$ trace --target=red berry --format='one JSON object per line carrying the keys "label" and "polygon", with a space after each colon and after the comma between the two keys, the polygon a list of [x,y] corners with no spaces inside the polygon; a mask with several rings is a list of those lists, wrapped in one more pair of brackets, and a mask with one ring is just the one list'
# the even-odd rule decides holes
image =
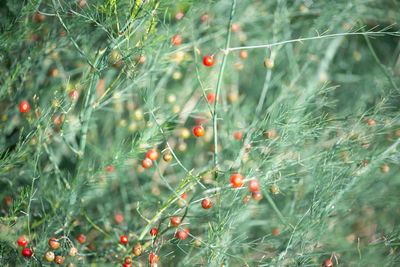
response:
{"label": "red berry", "polygon": [[153,253],[151,253],[150,256],[150,264],[155,263],[157,263],[159,258],[158,255],[157,255]]}
{"label": "red berry", "polygon": [[120,242],[124,244],[128,243],[128,237],[126,235],[122,235],[120,238]]}
{"label": "red berry", "polygon": [[159,155],[157,151],[155,150],[148,150],[146,154],[146,157],[151,160],[154,161],[156,161],[157,160]]}
{"label": "red berry", "polygon": [[181,224],[181,219],[179,217],[175,216],[171,217],[171,223],[172,225],[177,227],[178,226]]}
{"label": "red berry", "polygon": [[262,199],[263,197],[262,193],[259,191],[254,191],[256,192],[252,192],[252,196],[254,200],[258,201]]}
{"label": "red berry", "polygon": [[62,256],[56,256],[54,260],[54,262],[60,265],[63,263],[64,259]]}
{"label": "red berry", "polygon": [[249,189],[251,192],[255,192],[259,191],[259,184],[257,180],[255,179],[251,179],[253,180],[250,180],[248,184],[249,188]]}
{"label": "red berry", "polygon": [[124,222],[124,218],[123,214],[119,213],[116,213],[115,215],[115,219],[117,223],[121,223],[120,224]]}
{"label": "red berry", "polygon": [[232,32],[236,32],[240,30],[240,26],[238,24],[234,23],[232,23],[231,28]]}
{"label": "red berry", "polygon": [[201,21],[204,23],[207,22],[208,18],[208,14],[204,13],[201,17]]}
{"label": "red berry", "polygon": [[181,11],[180,11],[175,14],[175,18],[176,20],[180,20],[184,17],[184,13]]}
{"label": "red berry", "polygon": [[203,127],[201,126],[196,126],[193,130],[194,134],[198,137],[199,137],[203,136],[205,132]]}
{"label": "red berry", "polygon": [[152,165],[152,160],[148,158],[145,158],[142,162],[142,166],[145,168],[150,168]]}
{"label": "red berry", "polygon": [[132,267],[134,266],[130,263],[123,263],[122,266],[125,267]]}
{"label": "red berry", "polygon": [[156,228],[152,228],[150,232],[151,237],[152,236],[155,236],[157,234],[158,230]]}
{"label": "red berry", "polygon": [[77,241],[80,243],[84,243],[85,239],[85,235],[84,234],[80,234],[77,238]]}
{"label": "red berry", "polygon": [[363,160],[363,162],[362,167],[366,167],[366,166],[368,162],[367,160]]}
{"label": "red berry", "polygon": [[26,238],[24,236],[20,236],[18,239],[18,241],[17,241],[20,246],[22,247],[26,246],[28,242]]}
{"label": "red berry", "polygon": [[207,95],[207,99],[211,104],[215,102],[216,97],[215,93],[208,93]]}
{"label": "red berry", "polygon": [[250,201],[251,197],[250,195],[246,195],[245,197],[244,195],[243,201],[242,199],[243,203],[247,204],[245,203],[248,203]]}
{"label": "red berry", "polygon": [[209,67],[213,66],[214,62],[214,60],[212,56],[205,56],[203,59],[203,64],[208,67]]}
{"label": "red berry", "polygon": [[28,102],[29,101],[25,101],[25,100],[21,102],[19,106],[20,111],[21,113],[25,113],[29,111],[30,106]]}
{"label": "red berry", "polygon": [[279,234],[279,230],[276,228],[275,227],[272,231],[272,235],[275,236],[277,236]]}
{"label": "red berry", "polygon": [[111,166],[107,166],[106,169],[108,172],[114,172],[115,168]]}
{"label": "red berry", "polygon": [[234,188],[238,188],[242,186],[243,185],[243,181],[244,179],[243,175],[235,173],[234,175],[233,173],[230,179],[230,181],[232,185]]}
{"label": "red berry", "polygon": [[239,131],[234,133],[234,137],[238,140],[240,140],[242,137],[242,133]]}
{"label": "red berry", "polygon": [[172,43],[175,47],[176,46],[181,44],[181,37],[180,35],[176,35],[175,36],[174,35],[172,39]]}
{"label": "red berry", "polygon": [[46,19],[46,16],[44,14],[40,14],[36,12],[33,18],[34,21],[39,23],[42,22]]}
{"label": "red berry", "polygon": [[53,237],[51,238],[50,239],[48,243],[49,245],[52,249],[56,249],[60,246],[60,242],[57,238]]}
{"label": "red berry", "polygon": [[372,119],[367,119],[367,123],[370,125],[374,125],[377,123]]}
{"label": "red berry", "polygon": [[12,197],[10,196],[6,196],[4,199],[5,206],[6,205],[8,206],[11,205],[12,201]]}
{"label": "red berry", "polygon": [[185,193],[181,195],[181,198],[185,200],[187,198],[188,194],[186,193]]}
{"label": "red berry", "polygon": [[332,261],[330,260],[325,260],[323,263],[323,267],[332,267],[333,265]]}
{"label": "red berry", "polygon": [[30,258],[31,257],[33,253],[30,249],[26,248],[25,247],[22,251],[22,253],[23,257],[28,258]]}
{"label": "red berry", "polygon": [[248,54],[246,50],[241,50],[239,53],[240,58],[245,59],[248,57]]}
{"label": "red berry", "polygon": [[212,204],[212,201],[211,200],[206,198],[207,199],[203,199],[202,201],[202,205],[203,209],[207,209],[211,208]]}
{"label": "red berry", "polygon": [[78,99],[79,95],[78,91],[76,90],[72,90],[69,94],[70,101],[71,100],[76,101]]}
{"label": "red berry", "polygon": [[176,237],[181,240],[185,240],[188,236],[190,232],[189,229],[185,228],[182,229],[184,230],[181,230],[176,233]]}

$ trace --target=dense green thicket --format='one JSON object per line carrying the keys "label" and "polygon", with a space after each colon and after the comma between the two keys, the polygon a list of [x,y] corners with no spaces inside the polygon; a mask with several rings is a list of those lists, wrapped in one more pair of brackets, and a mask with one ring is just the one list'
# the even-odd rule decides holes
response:
{"label": "dense green thicket", "polygon": [[[248,0],[195,1],[119,0],[80,0],[15,1],[1,0],[0,6],[0,198],[5,200],[0,205],[0,266],[51,266],[44,258],[48,250],[63,258],[63,265],[76,266],[120,266],[128,255],[133,257],[133,266],[149,266],[149,254],[158,255],[158,266],[320,266],[324,260],[331,260],[335,266],[398,266],[400,262],[400,207],[399,145],[400,141],[400,42],[397,21],[400,16],[400,5],[397,1],[341,0],[333,1],[291,0],[266,1]],[[142,161],[150,149],[157,149],[159,157],[150,168],[142,168]],[[25,259],[17,242],[19,236],[25,236],[34,256]],[[245,180],[242,187],[234,188],[229,179],[236,173],[242,174]],[[260,193],[251,195],[247,182],[257,178]],[[175,238],[176,232],[184,228],[191,230],[185,240]],[[55,250],[48,245],[50,237],[60,238],[61,246]],[[18,107],[23,99],[31,104],[29,111],[23,114]],[[202,62],[204,56],[213,56],[215,64],[207,68]],[[200,125],[206,130],[203,136],[195,137],[193,128]],[[181,218],[182,224],[176,228],[170,222],[172,215]],[[213,202],[211,209],[203,209],[201,203],[205,197]],[[182,44],[174,46],[171,42],[173,35],[181,35]],[[132,247],[142,245],[143,253],[139,256],[132,254]],[[128,235],[128,245],[120,242],[120,235]],[[78,248],[78,256],[70,256],[70,248]],[[162,156],[171,154],[173,159],[167,163]],[[150,236],[151,227],[159,230],[156,236]],[[76,238],[82,234],[87,237],[81,244]]]}

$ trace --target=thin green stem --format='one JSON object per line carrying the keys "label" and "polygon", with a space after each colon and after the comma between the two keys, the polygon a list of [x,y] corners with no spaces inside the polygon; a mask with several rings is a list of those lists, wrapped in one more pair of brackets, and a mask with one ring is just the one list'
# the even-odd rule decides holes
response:
{"label": "thin green stem", "polygon": [[85,211],[82,211],[82,214],[89,223],[97,230],[103,234],[107,237],[114,243],[116,244],[121,248],[125,250],[127,249],[117,241],[109,234],[106,232],[92,221],[87,215]]}
{"label": "thin green stem", "polygon": [[[236,4],[236,0],[233,0],[232,5],[230,17],[227,30],[227,35],[225,44],[224,53],[219,73],[218,78],[216,90],[216,98],[215,96],[216,101],[214,103],[213,124],[214,138],[214,163],[215,169],[217,169],[218,163],[218,134],[217,130],[218,110],[218,101],[221,89],[223,76],[226,63],[229,51],[229,48],[231,36],[231,30],[233,18],[235,12]],[[217,171],[216,174],[217,176]]]}
{"label": "thin green stem", "polygon": [[376,62],[384,74],[388,79],[394,89],[400,92],[400,91],[390,74],[385,67],[381,62],[378,57],[368,37],[368,35],[363,35],[369,49]]}
{"label": "thin green stem", "polygon": [[294,229],[294,227],[288,223],[273,200],[269,194],[267,194],[269,193],[265,194],[266,198],[271,206],[274,210],[276,213],[278,217],[281,221],[282,223],[291,228]]}
{"label": "thin green stem", "polygon": [[243,46],[239,47],[229,48],[229,52],[239,50],[248,49],[269,48],[276,46],[283,45],[290,43],[294,43],[299,42],[317,40],[322,39],[339,37],[352,36],[360,35],[369,36],[391,35],[396,36],[400,36],[400,32],[379,32],[370,31],[366,32],[358,32],[340,33],[324,35],[320,35],[313,37],[301,38],[283,41],[269,44],[258,45],[248,46]]}
{"label": "thin green stem", "polygon": [[[197,64],[198,60],[198,55],[197,57],[195,42],[193,42],[193,48],[194,60],[196,75],[198,81],[201,88],[203,97],[206,102],[206,103],[211,114],[213,115],[213,111],[210,103],[207,98],[204,86],[201,80],[200,74],[199,71]],[[194,35],[192,30],[192,36],[194,40]]]}

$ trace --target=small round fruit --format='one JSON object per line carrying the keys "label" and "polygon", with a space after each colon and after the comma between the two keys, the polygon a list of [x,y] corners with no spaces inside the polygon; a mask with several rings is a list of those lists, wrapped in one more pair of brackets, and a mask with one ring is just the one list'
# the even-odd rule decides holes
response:
{"label": "small round fruit", "polygon": [[176,233],[176,237],[181,240],[185,240],[189,235],[190,232],[189,229],[185,228],[182,229],[184,230],[180,230]]}
{"label": "small round fruit", "polygon": [[50,239],[48,243],[49,245],[52,249],[56,249],[60,246],[60,242],[57,238],[53,237],[51,238]]}
{"label": "small round fruit", "polygon": [[255,192],[259,191],[259,184],[257,180],[255,179],[253,179],[249,181],[248,185],[250,192]]}
{"label": "small round fruit", "polygon": [[55,257],[55,255],[53,251],[49,251],[45,253],[45,257],[46,261],[50,262],[54,261]]}
{"label": "small round fruit", "polygon": [[122,224],[124,221],[124,217],[122,213],[118,212],[117,212],[114,217],[115,217],[115,221],[118,223]]}
{"label": "small round fruit", "polygon": [[171,154],[169,153],[167,153],[163,155],[163,160],[166,162],[170,162],[172,159],[173,158]]}
{"label": "small round fruit", "polygon": [[245,202],[245,204],[249,202],[251,198],[251,196],[250,195],[246,195],[243,199],[244,200],[242,200],[244,204]]}
{"label": "small round fruit", "polygon": [[28,249],[29,248],[24,248],[22,251],[22,253],[23,257],[28,258],[30,258],[31,257],[33,253],[32,250]]}
{"label": "small round fruit", "polygon": [[190,137],[190,133],[189,129],[185,128],[187,127],[182,127],[179,131],[179,135],[182,139],[186,139]]}
{"label": "small round fruit", "polygon": [[157,160],[159,155],[157,151],[154,149],[150,150],[148,150],[146,154],[146,157],[153,161],[156,161]]}
{"label": "small round fruit", "polygon": [[155,236],[157,234],[158,230],[156,228],[152,228],[150,232],[151,237],[152,236]]}
{"label": "small round fruit", "polygon": [[149,258],[150,264],[155,263],[157,263],[159,258],[158,255],[157,255],[153,253],[150,254],[150,260]]}
{"label": "small round fruit", "polygon": [[265,137],[268,139],[272,139],[276,137],[277,135],[277,133],[275,129],[271,129],[273,130],[269,130],[265,131]]}
{"label": "small round fruit", "polygon": [[205,56],[203,59],[203,64],[208,67],[210,67],[214,65],[214,60],[212,56]]}
{"label": "small round fruit", "polygon": [[271,59],[269,58],[264,60],[264,64],[265,68],[270,69],[274,67],[274,61]]}
{"label": "small round fruit", "polygon": [[273,194],[278,194],[279,192],[279,187],[277,185],[273,185],[272,187],[271,185],[270,192]]}
{"label": "small round fruit", "polygon": [[276,228],[274,228],[271,233],[272,233],[273,236],[278,236],[279,234],[279,230]]}
{"label": "small round fruit", "polygon": [[45,21],[46,17],[44,14],[40,14],[36,12],[33,18],[34,21],[39,23]]}
{"label": "small round fruit", "polygon": [[175,18],[176,20],[180,20],[184,17],[184,13],[181,11],[180,11],[175,14]]}
{"label": "small round fruit", "polygon": [[235,23],[232,23],[231,27],[231,31],[234,32],[238,32],[240,29],[240,25]]}
{"label": "small round fruit", "polygon": [[322,265],[324,267],[332,267],[333,266],[333,262],[330,260],[325,260]]}
{"label": "small round fruit", "polygon": [[182,39],[180,35],[177,35],[173,36],[172,40],[172,44],[175,46],[180,45],[181,43],[181,42]]}
{"label": "small round fruit", "polygon": [[54,260],[54,262],[60,265],[63,263],[64,259],[62,256],[56,256]]}
{"label": "small round fruit", "polygon": [[252,192],[252,196],[254,200],[258,201],[262,199],[263,197],[262,193],[259,191],[255,191],[257,192]]}
{"label": "small round fruit", "polygon": [[124,263],[123,262],[122,267],[133,267],[133,265],[131,263],[127,264],[128,263]]}
{"label": "small round fruit", "polygon": [[208,93],[206,96],[209,103],[211,103],[211,104],[215,102],[216,97],[215,93]]}
{"label": "small round fruit", "polygon": [[7,196],[4,198],[4,202],[6,206],[10,206],[12,202],[12,197],[11,196]]}
{"label": "small round fruit", "polygon": [[171,217],[171,221],[170,219],[172,225],[176,227],[180,225],[181,223],[181,219],[179,217],[175,216]]}
{"label": "small round fruit", "polygon": [[242,139],[242,137],[243,137],[241,132],[239,131],[238,131],[234,133],[234,137],[238,140]]}
{"label": "small round fruit", "polygon": [[140,64],[144,64],[146,61],[146,56],[143,54],[139,55],[136,57],[136,62],[138,62]]}
{"label": "small round fruit", "polygon": [[142,166],[145,168],[150,168],[152,165],[152,160],[148,158],[145,158],[142,162]]}
{"label": "small round fruit", "polygon": [[201,126],[197,126],[193,129],[193,133],[194,131],[195,136],[199,137],[203,136],[205,132],[203,127]]}
{"label": "small round fruit", "polygon": [[75,101],[77,100],[79,96],[79,92],[77,90],[73,90],[69,93],[69,97],[72,102],[72,100]]}
{"label": "small round fruit", "polygon": [[24,247],[27,245],[28,241],[24,236],[20,236],[17,241],[19,245],[19,246]]}
{"label": "small round fruit", "polygon": [[73,247],[71,247],[69,251],[70,256],[75,257],[78,253],[78,252],[77,248]]}
{"label": "small round fruit", "polygon": [[84,243],[85,239],[85,235],[84,234],[80,234],[77,238],[77,241],[80,243]]}
{"label": "small round fruit", "polygon": [[245,50],[241,50],[239,53],[240,58],[243,59],[247,59],[248,55],[248,52]]}
{"label": "small round fruit", "polygon": [[84,8],[85,7],[87,3],[86,0],[80,0],[78,3],[78,5],[82,8]]}
{"label": "small round fruit", "polygon": [[120,240],[120,242],[124,244],[128,243],[128,237],[125,235],[121,235]]}
{"label": "small round fruit", "polygon": [[201,16],[201,20],[203,23],[207,22],[208,18],[208,14],[206,13],[205,13]]}
{"label": "small round fruit", "polygon": [[239,188],[243,185],[243,181],[244,179],[243,175],[235,173],[231,175],[230,180],[231,183],[234,188]]}
{"label": "small round fruit", "polygon": [[21,102],[19,106],[19,108],[21,113],[25,113],[29,111],[30,107],[29,102],[24,100],[24,101]]}
{"label": "small round fruit", "polygon": [[388,165],[386,164],[384,164],[381,168],[381,172],[386,174],[387,173],[391,170],[390,169]]}
{"label": "small round fruit", "polygon": [[209,199],[205,198],[204,200],[203,198],[201,205],[202,203],[202,208],[205,209],[207,209],[211,208],[212,204],[212,201]]}
{"label": "small round fruit", "polygon": [[375,125],[376,124],[375,120],[371,119],[367,119],[367,123],[370,125]]}
{"label": "small round fruit", "polygon": [[115,168],[111,166],[106,166],[106,170],[109,172],[114,172]]}
{"label": "small round fruit", "polygon": [[251,150],[252,145],[251,144],[247,144],[245,148],[245,151],[248,152]]}
{"label": "small round fruit", "polygon": [[134,246],[132,250],[133,254],[137,256],[140,256],[142,253],[142,248],[140,244],[138,244]]}
{"label": "small round fruit", "polygon": [[126,258],[125,256],[124,263],[127,264],[131,264],[132,262],[132,257],[128,256]]}

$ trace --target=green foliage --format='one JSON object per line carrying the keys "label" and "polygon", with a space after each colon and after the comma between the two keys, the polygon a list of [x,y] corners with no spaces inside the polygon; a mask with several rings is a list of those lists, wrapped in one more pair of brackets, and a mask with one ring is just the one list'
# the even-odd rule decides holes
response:
{"label": "green foliage", "polygon": [[[80,1],[54,0],[17,1],[1,0],[0,8],[0,198],[6,200],[0,204],[0,266],[44,266],[49,238],[58,237],[62,244],[54,253],[65,257],[64,264],[109,266],[122,264],[126,256],[133,256],[133,266],[148,266],[150,252],[159,255],[159,266],[320,266],[322,261],[329,259],[340,266],[399,266],[400,180],[399,172],[400,116],[399,78],[400,34],[395,20],[400,17],[399,3],[389,0],[288,1],[226,0],[219,1],[93,0]],[[17,242],[18,236],[26,236],[35,255],[29,259],[23,258]],[[259,201],[252,199],[246,183],[253,178],[258,180],[263,198]],[[157,149],[160,158],[145,170],[141,164],[149,149]],[[233,173],[242,173],[246,180],[242,188],[233,188],[229,180]],[[190,229],[189,238],[178,240],[174,233],[183,227]],[[201,59],[207,55],[214,55],[215,66],[205,68]],[[17,107],[23,99],[30,103],[30,111],[22,114]],[[195,137],[191,131],[198,124],[205,128],[205,136]],[[131,251],[135,244],[142,244],[143,254],[135,257]],[[209,197],[214,204],[207,210],[201,208],[201,200]],[[182,44],[174,47],[170,41],[174,35],[182,35]],[[170,224],[171,215],[183,220],[178,229]],[[209,103],[206,96],[215,93],[219,101]],[[119,240],[121,235],[129,236],[129,244],[123,245]],[[78,248],[78,257],[69,256],[70,247]],[[171,162],[163,161],[162,156],[169,153],[174,157]],[[82,232],[87,238],[82,245],[76,239]],[[156,237],[150,237],[149,230],[159,228]],[[279,194],[270,193],[271,186],[279,187]],[[249,55],[246,59],[238,55],[245,49]],[[237,141],[234,134],[240,131],[244,137]],[[231,23],[241,28],[231,32]],[[201,21],[206,12],[208,21]]]}

